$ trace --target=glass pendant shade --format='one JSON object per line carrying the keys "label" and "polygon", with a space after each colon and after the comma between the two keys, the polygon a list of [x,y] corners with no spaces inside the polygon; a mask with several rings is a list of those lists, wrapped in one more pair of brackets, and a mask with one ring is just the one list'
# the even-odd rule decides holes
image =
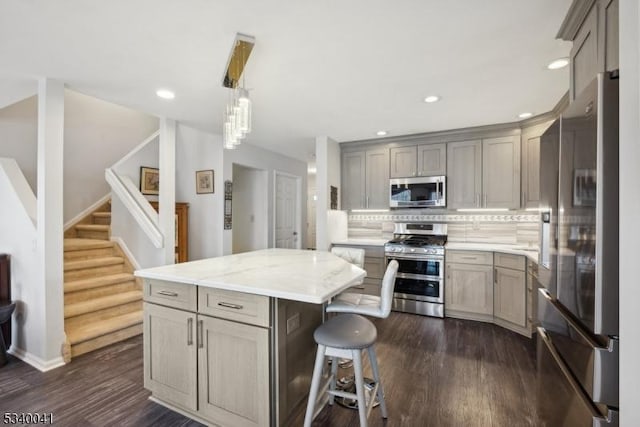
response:
{"label": "glass pendant shade", "polygon": [[251,102],[248,91],[244,88],[240,88],[238,92],[239,121],[238,125],[242,132],[246,134],[251,132]]}

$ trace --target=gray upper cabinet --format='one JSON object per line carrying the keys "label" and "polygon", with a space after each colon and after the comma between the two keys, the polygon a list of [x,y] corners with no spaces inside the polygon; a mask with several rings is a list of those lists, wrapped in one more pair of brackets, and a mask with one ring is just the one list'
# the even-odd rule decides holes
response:
{"label": "gray upper cabinet", "polygon": [[417,147],[417,172],[418,176],[423,176],[446,175],[446,160],[447,148],[446,144],[442,143],[438,144],[421,145]]}
{"label": "gray upper cabinet", "polygon": [[598,11],[597,4],[594,4],[575,37],[570,54],[571,64],[571,100],[575,99],[578,94],[593,80],[599,70],[598,63],[598,39],[597,35],[598,21]]}
{"label": "gray upper cabinet", "polygon": [[366,157],[365,174],[366,178],[365,189],[365,208],[370,209],[388,209],[389,207],[389,149],[385,148],[366,151]]}
{"label": "gray upper cabinet", "polygon": [[482,143],[483,161],[483,196],[482,205],[486,208],[508,208],[517,209],[520,205],[520,137],[505,137],[485,139]]}
{"label": "gray upper cabinet", "polygon": [[587,0],[573,2],[558,34],[563,40],[572,41],[573,45],[570,54],[570,100],[574,100],[577,96],[596,76],[598,72],[615,70],[619,68],[619,0]]}
{"label": "gray upper cabinet", "polygon": [[425,144],[425,145],[402,147],[395,147],[390,149],[390,178],[403,178],[419,176],[446,175],[446,144]]}
{"label": "gray upper cabinet", "polygon": [[540,201],[540,137],[551,125],[552,121],[547,122],[523,129],[521,140],[522,146],[521,151],[522,159],[521,163],[522,167],[521,174],[521,197],[522,201],[521,206],[524,208],[538,208]]}
{"label": "gray upper cabinet", "polygon": [[454,142],[447,145],[447,171],[448,207],[452,209],[465,208],[473,208],[480,207],[480,196],[482,192],[482,142],[479,140]]}
{"label": "gray upper cabinet", "polygon": [[342,209],[349,210],[363,208],[365,207],[365,158],[365,151],[359,152],[351,152],[343,153],[342,158]]}
{"label": "gray upper cabinet", "polygon": [[537,208],[539,204],[540,198],[539,172],[540,168],[540,136],[531,137],[527,136],[522,138],[522,208]]}
{"label": "gray upper cabinet", "polygon": [[417,175],[417,146],[409,146],[407,147],[395,147],[390,149],[390,178],[398,178],[413,177]]}
{"label": "gray upper cabinet", "polygon": [[357,209],[387,209],[389,205],[389,149],[384,148],[353,152],[346,152],[342,154],[342,209],[348,210]]}
{"label": "gray upper cabinet", "polygon": [[468,208],[510,208],[514,209],[520,207],[520,140],[518,136],[502,137],[449,143],[447,150],[448,206],[453,209]]}

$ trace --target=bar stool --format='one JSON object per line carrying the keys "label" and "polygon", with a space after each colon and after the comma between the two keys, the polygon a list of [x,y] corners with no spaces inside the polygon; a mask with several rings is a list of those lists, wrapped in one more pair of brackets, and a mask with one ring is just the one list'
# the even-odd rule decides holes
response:
{"label": "bar stool", "polygon": [[[326,308],[326,313],[352,313],[381,318],[387,318],[390,313],[392,304],[395,281],[399,265],[396,260],[391,260],[388,265],[382,281],[381,292],[379,296],[348,292],[344,292],[338,295]],[[341,398],[338,402],[343,406],[356,409],[359,404],[357,401]],[[340,379],[340,384],[345,390],[353,388],[353,378],[345,377]],[[365,377],[365,383],[368,390],[372,390],[372,385],[375,381]],[[374,401],[374,406],[378,403]],[[376,394],[371,393],[372,397]]]}
{"label": "bar stool", "polygon": [[[9,320],[15,308],[15,302],[4,300],[0,300],[0,326]],[[8,358],[6,350],[6,344],[3,337],[2,333],[0,333],[0,368],[8,363]]]}
{"label": "bar stool", "polygon": [[[382,417],[387,418],[387,410],[375,354],[374,345],[377,335],[377,331],[373,323],[364,317],[356,314],[342,314],[327,321],[317,328],[314,333],[314,338],[318,346],[304,423],[304,427],[310,427],[313,420],[321,410],[323,406],[317,405],[319,398],[323,398],[326,391],[329,395],[329,405],[333,404],[334,396],[338,396],[358,400],[360,426],[367,427],[367,419],[373,407],[374,399],[370,399],[369,405],[366,404],[363,379],[362,358],[362,351],[367,350],[374,377],[375,385],[373,392],[379,398]],[[356,393],[349,393],[344,391],[336,390],[337,357],[352,359],[354,364]],[[321,388],[320,383],[324,365],[325,356],[332,357],[331,374],[328,380]]]}

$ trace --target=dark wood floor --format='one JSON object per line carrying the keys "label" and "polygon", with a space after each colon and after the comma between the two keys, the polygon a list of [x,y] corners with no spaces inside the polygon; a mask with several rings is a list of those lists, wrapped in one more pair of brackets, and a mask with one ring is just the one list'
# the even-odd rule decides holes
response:
{"label": "dark wood floor", "polygon": [[[535,426],[535,346],[533,341],[493,325],[452,319],[443,320],[393,312],[388,319],[376,321],[379,333],[376,348],[390,416],[385,424],[379,416],[379,410],[374,409],[369,420],[371,426]],[[143,388],[142,338],[136,338],[75,358],[71,364],[46,373],[41,373],[15,358],[0,371],[0,412],[53,412],[55,426],[201,426],[148,400],[149,393]],[[358,426],[357,412],[337,406],[321,411],[313,426]],[[301,405],[291,425],[302,425],[305,410]]]}

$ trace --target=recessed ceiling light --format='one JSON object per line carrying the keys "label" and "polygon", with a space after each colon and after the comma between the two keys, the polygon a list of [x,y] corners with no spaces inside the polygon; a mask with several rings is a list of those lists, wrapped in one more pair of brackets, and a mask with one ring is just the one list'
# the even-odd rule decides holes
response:
{"label": "recessed ceiling light", "polygon": [[569,59],[567,58],[559,58],[548,64],[547,68],[551,70],[561,69],[562,68],[566,67],[569,63]]}
{"label": "recessed ceiling light", "polygon": [[175,97],[175,93],[169,90],[165,89],[158,89],[156,92],[157,96],[163,99],[174,99]]}
{"label": "recessed ceiling light", "polygon": [[533,114],[529,112],[525,112],[520,114],[519,113],[518,117],[523,119],[531,117]]}
{"label": "recessed ceiling light", "polygon": [[435,95],[431,95],[424,98],[424,102],[428,103],[432,103],[436,102],[440,100],[440,97]]}
{"label": "recessed ceiling light", "polygon": [[376,133],[379,136],[383,136],[387,135],[387,131],[381,130]]}

